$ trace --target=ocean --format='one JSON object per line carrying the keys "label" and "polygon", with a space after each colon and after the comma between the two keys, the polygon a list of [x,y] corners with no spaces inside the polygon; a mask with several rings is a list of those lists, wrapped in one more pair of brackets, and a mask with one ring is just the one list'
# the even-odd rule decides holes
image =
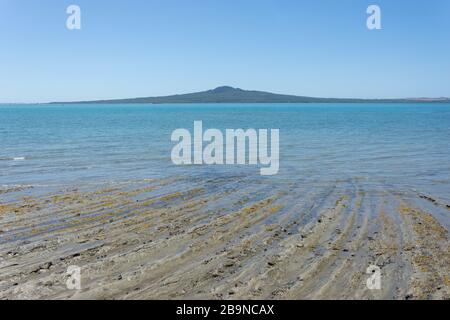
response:
{"label": "ocean", "polygon": [[[151,179],[176,175],[212,177],[223,174],[238,174],[255,175],[255,179],[277,180],[281,179],[298,181],[332,183],[337,180],[356,179],[372,184],[383,184],[420,189],[450,199],[450,105],[444,104],[238,104],[111,105],[6,105],[0,106],[0,183],[3,187],[24,185],[33,186],[50,186],[108,182],[146,178]],[[192,129],[195,120],[202,120],[204,128],[231,129],[280,129],[280,169],[278,175],[269,177],[258,177],[258,169],[254,166],[232,166],[208,165],[176,166],[172,164],[170,156],[175,143],[170,140],[172,131],[178,128]]]}

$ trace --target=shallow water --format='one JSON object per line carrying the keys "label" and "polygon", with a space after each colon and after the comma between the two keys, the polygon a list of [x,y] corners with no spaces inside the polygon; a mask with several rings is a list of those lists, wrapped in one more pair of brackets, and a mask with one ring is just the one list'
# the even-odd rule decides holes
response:
{"label": "shallow water", "polygon": [[[373,104],[355,105],[295,105],[85,105],[0,106],[0,278],[0,298],[34,299],[104,298],[161,298],[276,299],[280,298],[369,299],[448,299],[450,292],[449,264],[450,194],[450,105],[436,104],[399,105]],[[171,164],[171,132],[178,128],[192,129],[195,120],[202,120],[204,128],[280,129],[280,172],[274,176],[261,176],[257,166],[175,166]],[[64,276],[69,265],[83,265],[83,291],[67,290]],[[371,264],[383,269],[383,288],[375,292],[366,288],[366,269]]]}
{"label": "shallow water", "polygon": [[[147,178],[162,178],[174,175],[217,178],[223,175],[235,174],[254,175],[256,179],[260,179],[306,183],[332,183],[356,179],[368,188],[382,185],[404,190],[415,190],[436,196],[445,201],[450,202],[450,104],[245,104],[208,104],[200,105],[0,105],[0,185],[8,187],[21,185],[48,186],[82,185]],[[171,132],[178,128],[188,128],[192,133],[194,120],[202,120],[204,129],[273,128],[280,129],[280,170],[277,176],[259,177],[259,168],[252,166],[174,166],[169,158],[174,143],[170,141]]]}

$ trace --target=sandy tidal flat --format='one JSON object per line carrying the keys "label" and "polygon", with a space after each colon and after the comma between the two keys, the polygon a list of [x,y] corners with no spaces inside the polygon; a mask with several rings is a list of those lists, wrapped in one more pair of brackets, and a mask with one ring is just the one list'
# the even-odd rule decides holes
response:
{"label": "sandy tidal flat", "polygon": [[[0,299],[450,299],[450,253],[448,229],[450,206],[431,196],[412,191],[401,192],[387,187],[365,185],[356,179],[318,184],[277,183],[237,176],[210,179],[191,179],[175,178],[108,185],[89,190],[85,188],[66,188],[55,192],[38,194],[30,188],[6,189],[0,193]],[[370,290],[366,287],[367,269],[371,264],[382,268],[382,290]],[[67,268],[72,265],[81,267],[81,290],[67,290]]]}

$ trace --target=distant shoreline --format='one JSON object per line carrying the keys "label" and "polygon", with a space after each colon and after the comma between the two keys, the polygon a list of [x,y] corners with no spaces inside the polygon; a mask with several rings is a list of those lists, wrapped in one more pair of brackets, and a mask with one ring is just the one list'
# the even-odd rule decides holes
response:
{"label": "distant shoreline", "polygon": [[450,100],[448,101],[375,101],[353,102],[193,102],[153,103],[121,102],[60,102],[38,103],[0,103],[0,107],[9,106],[53,106],[76,105],[142,105],[140,106],[149,105],[157,106],[180,105],[235,105],[239,104],[244,105],[258,104],[267,105],[275,104],[290,105],[310,105],[327,104],[329,105],[334,104],[338,105],[353,104],[364,104],[368,105],[385,104],[405,105],[410,104],[427,105],[425,104],[441,105],[450,104]]}
{"label": "distant shoreline", "polygon": [[66,101],[38,103],[0,103],[0,105],[17,105],[21,104],[32,105],[54,105],[77,104],[150,104],[154,105],[175,104],[249,104],[253,103],[266,104],[278,103],[279,104],[311,104],[320,103],[349,104],[353,103],[366,104],[387,103],[398,104],[415,103],[419,104],[432,103],[450,103],[450,97],[444,97],[433,98],[423,97],[416,98],[380,99],[350,98],[324,98],[279,94],[261,91],[251,91],[227,86],[223,86],[211,90],[193,93],[171,95],[167,96],[116,99],[77,101]]}
{"label": "distant shoreline", "polygon": [[87,101],[55,102],[49,104],[122,104],[126,103],[141,104],[161,104],[182,103],[186,104],[219,103],[313,103],[450,103],[450,98],[446,97],[432,98],[427,98],[423,97],[419,98],[387,99],[371,99],[349,98],[322,98],[271,93],[262,91],[252,91],[235,88],[228,86],[222,86],[211,90],[193,93],[172,95],[157,97],[146,97],[126,99],[115,99]]}

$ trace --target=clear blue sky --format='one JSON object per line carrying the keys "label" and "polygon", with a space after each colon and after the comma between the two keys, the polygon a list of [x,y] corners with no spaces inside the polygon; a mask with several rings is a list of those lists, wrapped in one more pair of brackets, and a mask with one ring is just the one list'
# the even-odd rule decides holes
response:
{"label": "clear blue sky", "polygon": [[[200,91],[224,85],[283,93],[324,97],[354,97],[377,98],[450,96],[450,0],[386,0],[376,1],[354,0],[238,0],[70,0],[0,0],[0,102],[38,102],[151,96]],[[66,7],[71,4],[80,5],[82,12],[82,29],[77,31],[66,30]],[[369,31],[366,27],[366,8],[371,4],[378,4],[382,11],[382,30]]]}

